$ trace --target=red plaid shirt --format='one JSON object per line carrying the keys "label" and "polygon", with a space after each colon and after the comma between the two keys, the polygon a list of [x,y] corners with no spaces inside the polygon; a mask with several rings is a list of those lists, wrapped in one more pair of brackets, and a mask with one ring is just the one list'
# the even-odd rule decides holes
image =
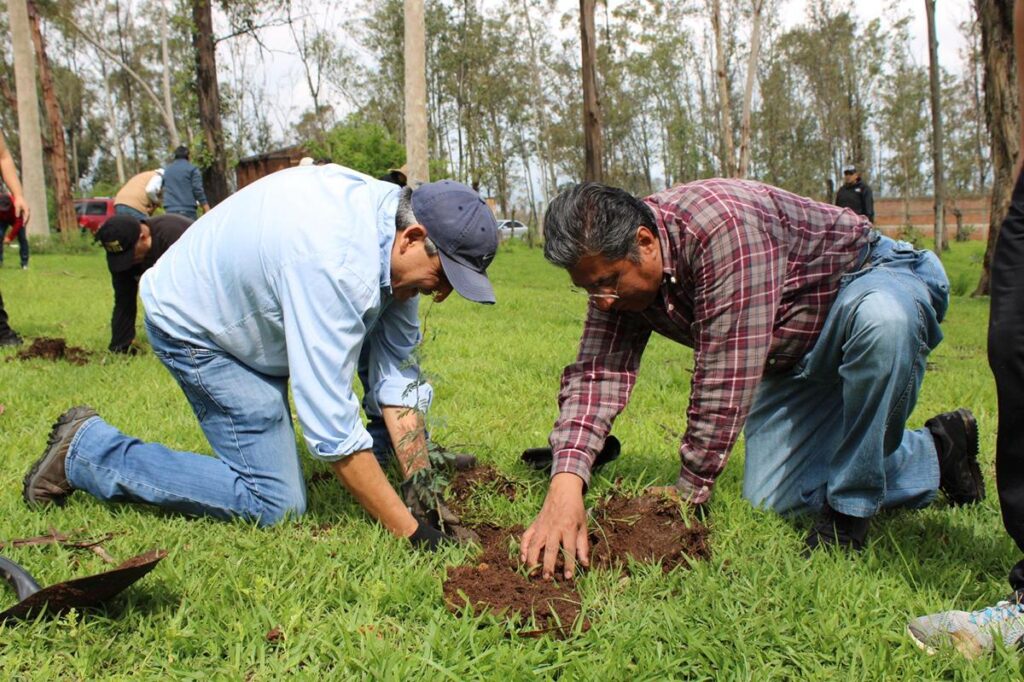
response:
{"label": "red plaid shirt", "polygon": [[655,303],[641,313],[603,312],[590,305],[576,362],[564,369],[559,396],[560,413],[549,440],[556,457],[551,475],[570,471],[588,482],[592,463],[614,421],[628,401],[646,343],[652,331],[694,348],[694,365],[686,431],[680,447],[681,469],[677,484],[692,503],[706,502],[746,419],[763,372],[789,369],[813,347],[838,290],[840,276],[860,266],[871,228],[866,219],[850,211],[807,199],[768,185],[748,181],[716,179],[691,183],[658,193],[645,200],[655,215],[665,274]]}

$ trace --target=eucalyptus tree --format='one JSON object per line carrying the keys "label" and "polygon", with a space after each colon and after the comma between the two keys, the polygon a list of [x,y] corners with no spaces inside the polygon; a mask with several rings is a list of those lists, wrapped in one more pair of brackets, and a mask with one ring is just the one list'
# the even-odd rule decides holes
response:
{"label": "eucalyptus tree", "polygon": [[911,198],[925,193],[927,186],[927,177],[924,170],[928,145],[927,136],[929,127],[928,108],[929,89],[928,74],[924,68],[913,63],[905,44],[897,44],[890,53],[880,91],[882,101],[879,122],[886,135],[883,146],[888,152],[881,160],[882,175],[903,200],[904,214],[904,224],[910,224],[909,203]]}
{"label": "eucalyptus tree", "polygon": [[1008,208],[1014,180],[1013,171],[1020,153],[1018,137],[1021,111],[1017,96],[1016,69],[1013,45],[1013,13],[1011,0],[974,0],[981,31],[981,41],[984,66],[985,109],[990,136],[990,154],[993,178],[989,231],[981,278],[973,295],[987,295],[989,291],[989,272],[992,252],[997,240],[1000,223]]}

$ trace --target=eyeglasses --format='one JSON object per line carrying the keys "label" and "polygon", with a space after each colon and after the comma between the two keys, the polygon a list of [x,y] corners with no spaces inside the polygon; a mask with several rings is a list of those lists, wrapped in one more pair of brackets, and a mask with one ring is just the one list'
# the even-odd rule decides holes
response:
{"label": "eyeglasses", "polygon": [[599,300],[618,300],[620,297],[617,292],[619,276],[617,273],[603,278],[592,284],[585,286],[572,286],[574,292],[587,295],[591,301]]}

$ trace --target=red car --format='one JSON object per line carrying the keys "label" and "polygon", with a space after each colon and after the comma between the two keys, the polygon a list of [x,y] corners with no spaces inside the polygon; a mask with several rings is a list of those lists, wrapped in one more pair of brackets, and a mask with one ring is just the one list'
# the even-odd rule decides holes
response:
{"label": "red car", "polygon": [[114,199],[106,197],[75,199],[75,207],[78,224],[82,230],[88,230],[94,234],[107,219],[114,214]]}

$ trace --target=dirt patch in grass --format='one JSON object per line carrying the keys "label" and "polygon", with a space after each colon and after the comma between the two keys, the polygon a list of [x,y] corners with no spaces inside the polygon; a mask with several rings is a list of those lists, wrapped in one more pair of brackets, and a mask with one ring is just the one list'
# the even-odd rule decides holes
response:
{"label": "dirt patch in grass", "polygon": [[[581,611],[581,599],[574,583],[566,581],[544,581],[538,575],[529,577],[515,570],[517,564],[511,553],[518,543],[523,531],[521,525],[506,529],[491,525],[480,525],[473,528],[481,538],[482,551],[475,566],[461,566],[448,569],[448,576],[443,587],[446,603],[450,611],[458,615],[469,602],[475,616],[487,612],[519,626],[529,627],[531,616],[537,628],[518,631],[521,636],[535,636],[548,632],[563,636],[569,634]],[[585,621],[582,627],[588,629],[590,624]]]}
{"label": "dirt patch in grass", "polygon": [[40,337],[33,340],[32,344],[26,349],[19,351],[15,357],[20,360],[43,359],[52,361],[63,360],[76,365],[84,365],[88,363],[90,354],[87,350],[74,346],[69,346],[63,338]]}
{"label": "dirt patch in grass", "polygon": [[468,503],[472,497],[483,491],[492,492],[510,501],[515,501],[517,493],[516,485],[514,480],[490,466],[479,466],[472,469],[457,472],[449,486],[445,498],[448,505],[456,514],[463,515],[467,509]]}
{"label": "dirt patch in grass", "polygon": [[[461,613],[468,601],[475,615],[490,613],[517,626],[529,627],[531,616],[537,628],[519,632],[523,637],[550,633],[556,636],[569,636],[581,613],[581,600],[574,581],[541,580],[539,572],[527,577],[518,565],[518,549],[523,527],[504,528],[484,523],[472,528],[481,538],[482,551],[478,556],[476,565],[450,568],[443,588],[447,607],[455,614]],[[612,496],[597,506],[593,513],[591,540],[591,570],[629,571],[630,561],[647,564],[660,562],[664,572],[710,557],[707,527],[695,521],[685,522],[676,502],[649,494],[636,498]],[[581,629],[587,630],[590,625],[585,619]],[[560,565],[555,574],[561,576]]]}
{"label": "dirt patch in grass", "polygon": [[663,571],[667,572],[680,565],[689,566],[691,561],[707,559],[710,555],[707,527],[695,521],[684,522],[677,503],[667,498],[651,495],[644,495],[636,498],[613,496],[596,507],[593,513],[593,528],[590,534],[591,568],[618,568],[629,573],[629,560],[639,563],[661,563]]}

